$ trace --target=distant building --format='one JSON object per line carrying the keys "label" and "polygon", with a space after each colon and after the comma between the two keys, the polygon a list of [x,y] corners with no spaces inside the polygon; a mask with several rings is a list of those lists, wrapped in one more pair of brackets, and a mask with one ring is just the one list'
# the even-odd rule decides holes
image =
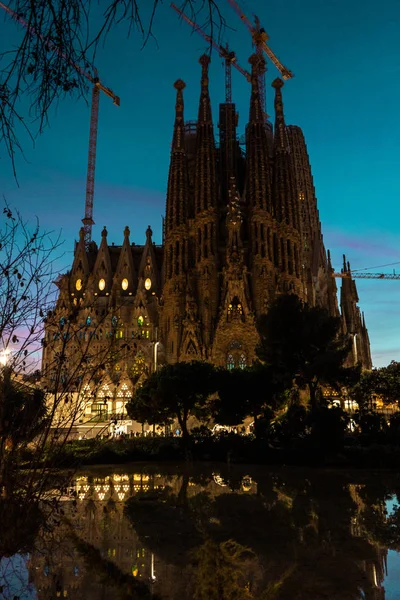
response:
{"label": "distant building", "polygon": [[164,363],[201,359],[229,368],[244,367],[253,363],[258,338],[256,321],[279,293],[295,293],[310,305],[326,307],[330,314],[342,317],[343,331],[355,340],[349,364],[359,362],[366,368],[371,367],[368,333],[359,309],[356,287],[346,263],[344,269],[349,276],[342,281],[340,312],[332,266],[325,250],[307,148],[301,128],[285,124],[282,96],[283,81],[277,78],[272,84],[275,90],[275,127],[265,120],[258,87],[258,76],[265,64],[259,56],[250,57],[252,75],[249,119],[246,131],[244,151],[237,137],[237,116],[234,104],[221,104],[219,112],[219,146],[215,141],[208,84],[209,57],[201,56],[201,90],[197,122],[185,122],[183,94],[185,84],[181,79],[176,82],[176,105],[162,246],[152,242],[152,229],[148,226],[145,246],[136,245],[130,241],[130,230],[126,226],[122,246],[109,245],[105,227],[99,248],[94,241],[86,249],[83,229],[77,244],[71,271],[59,279],[59,295],[54,315],[47,325],[43,363],[45,378],[50,382],[57,344],[68,338],[67,321],[74,315],[75,340],[68,351],[72,361],[83,355],[77,344],[78,326],[80,347],[85,346],[92,359],[103,351],[108,357],[103,366],[108,380],[86,385],[88,414],[117,413],[123,410],[138,381]]}

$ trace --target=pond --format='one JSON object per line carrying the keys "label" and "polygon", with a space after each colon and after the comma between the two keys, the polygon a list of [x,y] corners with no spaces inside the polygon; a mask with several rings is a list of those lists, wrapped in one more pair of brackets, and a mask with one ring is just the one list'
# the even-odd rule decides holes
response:
{"label": "pond", "polygon": [[58,504],[38,533],[31,551],[0,559],[0,600],[23,600],[59,598],[117,600],[148,598],[163,600],[320,600],[400,600],[400,511],[396,505],[400,491],[400,477],[394,474],[254,467],[152,465],[89,468],[75,473],[61,489]]}

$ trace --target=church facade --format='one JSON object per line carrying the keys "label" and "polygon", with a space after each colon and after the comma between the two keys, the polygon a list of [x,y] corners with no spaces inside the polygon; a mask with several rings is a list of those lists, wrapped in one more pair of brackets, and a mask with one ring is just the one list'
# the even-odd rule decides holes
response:
{"label": "church facade", "polygon": [[359,311],[357,289],[345,260],[339,309],[336,284],[329,255],[325,250],[307,148],[301,128],[285,124],[282,94],[283,81],[277,78],[273,83],[275,98],[275,126],[265,119],[257,82],[266,65],[258,55],[251,56],[251,90],[249,114],[244,146],[239,142],[236,130],[237,116],[234,104],[221,104],[219,110],[219,144],[216,143],[208,85],[209,56],[201,56],[201,87],[197,122],[184,122],[184,82],[180,79],[174,84],[176,91],[175,119],[167,191],[163,243],[159,246],[153,243],[151,227],[147,229],[145,246],[131,243],[129,227],[125,228],[122,246],[109,244],[105,227],[99,247],[93,242],[86,246],[82,228],[70,272],[60,278],[58,302],[53,317],[47,325],[43,358],[44,373],[49,382],[57,344],[67,343],[69,335],[65,333],[71,314],[75,339],[67,353],[75,359],[83,354],[82,346],[93,356],[114,356],[106,365],[106,381],[92,397],[94,405],[106,397],[109,411],[120,411],[140,380],[163,364],[198,359],[230,368],[249,366],[256,359],[255,349],[258,339],[256,321],[279,293],[295,293],[309,305],[326,307],[330,314],[341,317],[343,331],[353,338],[353,350],[348,363],[361,362],[364,368],[371,368],[369,341],[364,318]]}

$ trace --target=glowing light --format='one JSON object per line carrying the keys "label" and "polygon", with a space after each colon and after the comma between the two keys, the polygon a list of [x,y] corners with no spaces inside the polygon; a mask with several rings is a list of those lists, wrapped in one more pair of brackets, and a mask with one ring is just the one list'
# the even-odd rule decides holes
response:
{"label": "glowing light", "polygon": [[146,290],[149,291],[151,289],[152,283],[152,282],[150,278],[146,278],[144,284]]}
{"label": "glowing light", "polygon": [[129,284],[128,279],[124,278],[121,283],[122,289],[126,291],[128,288]]}
{"label": "glowing light", "polygon": [[137,320],[139,327],[143,326],[144,322],[144,319],[142,315],[140,315]]}
{"label": "glowing light", "polygon": [[102,277],[99,281],[98,286],[101,291],[103,291],[105,288],[106,283],[104,279]]}
{"label": "glowing light", "polygon": [[3,349],[0,353],[0,365],[4,367],[6,366],[8,361],[8,357],[10,353],[8,349]]}
{"label": "glowing light", "polygon": [[77,279],[76,282],[75,286],[77,291],[80,291],[82,288],[82,281],[81,279]]}

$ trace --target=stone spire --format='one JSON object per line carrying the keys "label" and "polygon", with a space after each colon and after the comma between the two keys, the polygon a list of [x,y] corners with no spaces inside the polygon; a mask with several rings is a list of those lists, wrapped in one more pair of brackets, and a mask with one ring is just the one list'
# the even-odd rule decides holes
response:
{"label": "stone spire", "polygon": [[247,129],[247,137],[246,141],[247,151],[247,169],[246,194],[248,203],[254,208],[260,208],[272,212],[271,172],[268,155],[268,145],[264,114],[262,108],[259,90],[259,75],[265,67],[265,61],[259,55],[255,54],[250,57],[249,62],[251,65],[251,92],[249,122]]}
{"label": "stone spire", "polygon": [[216,166],[215,145],[209,89],[208,70],[210,59],[208,55],[202,55],[199,61],[202,67],[201,84],[201,91],[198,116],[196,144],[195,185],[195,214],[213,207],[217,207],[218,189],[216,173]]}
{"label": "stone spire", "polygon": [[275,89],[275,125],[274,148],[275,157],[273,183],[276,216],[279,220],[298,229],[300,228],[300,219],[298,203],[296,196],[296,185],[293,160],[290,151],[289,143],[284,116],[282,94],[281,89],[285,83],[277,77],[272,84]]}
{"label": "stone spire", "polygon": [[184,146],[184,113],[183,90],[186,84],[180,79],[175,82],[174,86],[177,91],[176,99],[175,118],[168,183],[166,207],[166,234],[180,225],[186,222],[188,210],[188,191],[189,185],[186,152]]}

